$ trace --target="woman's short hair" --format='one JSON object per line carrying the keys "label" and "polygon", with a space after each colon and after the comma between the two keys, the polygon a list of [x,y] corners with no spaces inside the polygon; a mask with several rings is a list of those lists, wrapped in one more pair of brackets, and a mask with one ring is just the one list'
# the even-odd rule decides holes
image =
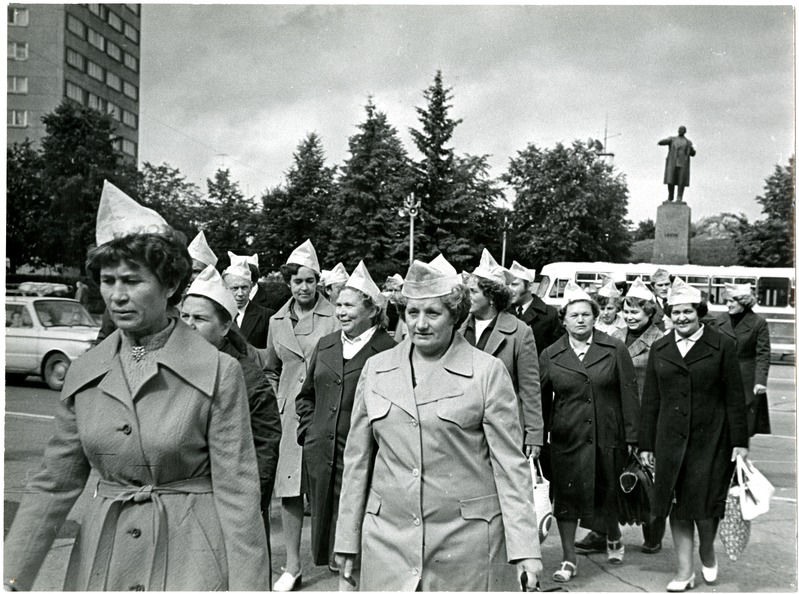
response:
{"label": "woman's short hair", "polygon": [[[454,327],[457,328],[467,319],[471,305],[471,300],[468,288],[462,284],[458,284],[452,289],[450,293],[440,298],[443,304],[449,312],[455,321]],[[405,313],[407,309],[407,299],[403,294],[398,294],[396,304],[403,320],[405,320]]]}
{"label": "woman's short hair", "polygon": [[567,312],[569,306],[575,303],[589,303],[594,317],[597,318],[600,313],[600,309],[598,304],[594,300],[588,299],[579,300],[564,304],[558,311],[559,318],[562,323]]}
{"label": "woman's short hair", "polygon": [[604,308],[608,303],[612,303],[617,309],[621,309],[621,297],[608,297],[603,295],[595,294],[593,297],[594,301],[598,304],[600,308]]}
{"label": "woman's short hair", "polygon": [[757,301],[754,295],[750,294],[733,297],[732,299],[739,303],[745,310],[751,310],[755,306]]}
{"label": "woman's short hair", "polygon": [[371,297],[360,290],[353,287],[345,287],[341,289],[342,294],[346,290],[351,291],[360,297],[365,308],[372,310],[375,314],[371,317],[375,325],[384,328],[384,329],[388,327],[388,315],[387,317],[385,302],[382,306]]}
{"label": "woman's short hair", "polygon": [[[285,283],[289,284],[292,276],[297,275],[302,265],[294,263],[288,263],[280,266],[280,272],[283,278]],[[320,279],[320,274],[315,271],[312,271],[318,284]]]}
{"label": "woman's short hair", "polygon": [[636,297],[626,297],[623,301],[623,306],[625,305],[630,308],[639,309],[643,311],[649,318],[653,317],[657,311],[657,305],[652,301]]}
{"label": "woman's short hair", "polygon": [[233,322],[233,318],[228,310],[216,301],[203,295],[194,294],[184,295],[181,301],[181,307],[186,298],[191,297],[200,298],[204,299],[212,305],[215,313],[221,323]]}
{"label": "woman's short hair", "polygon": [[177,289],[168,300],[168,305],[176,305],[180,302],[182,294],[190,280],[192,269],[192,261],[182,235],[175,232],[169,231],[162,234],[147,233],[133,234],[122,236],[89,250],[85,266],[88,274],[96,284],[100,285],[100,272],[103,266],[116,265],[124,261],[131,264],[145,267],[158,279],[162,286],[167,287],[176,285]]}
{"label": "woman's short hair", "polygon": [[[706,299],[702,299],[702,301],[698,303],[694,303],[690,304],[697,313],[700,319],[704,317],[708,314],[708,307]],[[671,317],[673,305],[668,304],[664,307],[664,311],[667,316]]]}
{"label": "woman's short hair", "polygon": [[510,306],[512,298],[512,293],[510,288],[495,281],[483,278],[477,277],[477,285],[483,293],[491,302],[498,312],[506,311]]}

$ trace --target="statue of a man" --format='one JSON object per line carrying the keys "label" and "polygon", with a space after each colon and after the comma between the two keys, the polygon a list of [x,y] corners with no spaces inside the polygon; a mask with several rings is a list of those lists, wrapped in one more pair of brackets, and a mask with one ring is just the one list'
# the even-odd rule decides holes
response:
{"label": "statue of a man", "polygon": [[690,158],[696,155],[695,148],[690,140],[685,137],[686,127],[681,125],[678,130],[678,136],[673,136],[659,141],[658,145],[668,146],[669,150],[666,161],[664,177],[664,184],[668,184],[668,201],[674,201],[674,186],[678,187],[677,201],[683,201],[684,188],[689,187],[690,177]]}

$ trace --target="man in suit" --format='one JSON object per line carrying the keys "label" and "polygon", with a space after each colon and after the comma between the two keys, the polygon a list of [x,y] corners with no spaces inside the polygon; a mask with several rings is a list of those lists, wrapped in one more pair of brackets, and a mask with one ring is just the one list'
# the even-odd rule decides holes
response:
{"label": "man in suit", "polygon": [[265,309],[249,301],[252,288],[251,271],[247,265],[237,264],[227,268],[223,274],[223,279],[226,285],[233,295],[237,305],[238,311],[235,321],[245,339],[253,346],[258,349],[266,349],[269,322],[269,318],[276,312],[270,309]]}
{"label": "man in suit", "polygon": [[672,323],[669,317],[665,315],[665,308],[668,302],[669,293],[672,285],[671,276],[667,270],[660,268],[655,271],[651,278],[652,291],[655,296],[655,303],[657,310],[653,318],[652,323],[664,332],[668,332],[672,327]]}
{"label": "man in suit", "polygon": [[535,271],[525,268],[515,260],[509,271],[513,279],[509,286],[513,294],[512,303],[512,309],[516,316],[532,328],[535,339],[538,356],[545,349],[556,341],[564,332],[556,308],[547,304],[539,297],[532,293],[532,286],[535,276]]}

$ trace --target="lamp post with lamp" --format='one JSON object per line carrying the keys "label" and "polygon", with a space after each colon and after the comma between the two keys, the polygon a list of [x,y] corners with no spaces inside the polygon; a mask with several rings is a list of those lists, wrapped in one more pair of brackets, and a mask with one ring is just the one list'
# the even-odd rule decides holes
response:
{"label": "lamp post with lamp", "polygon": [[401,216],[409,215],[410,221],[409,256],[410,265],[413,263],[414,255],[414,245],[415,223],[415,219],[419,212],[419,208],[421,207],[421,198],[416,198],[414,193],[412,192],[407,196],[405,197],[404,206],[400,211]]}

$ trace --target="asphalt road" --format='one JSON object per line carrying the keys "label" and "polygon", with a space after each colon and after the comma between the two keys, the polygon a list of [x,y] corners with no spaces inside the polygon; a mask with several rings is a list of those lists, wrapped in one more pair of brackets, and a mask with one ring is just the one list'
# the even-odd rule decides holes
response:
{"label": "asphalt road", "polygon": [[[751,441],[750,458],[776,487],[771,512],[753,521],[750,542],[741,559],[734,563],[725,556],[722,544],[717,540],[716,549],[720,565],[720,578],[715,586],[706,586],[699,576],[699,562],[696,554],[697,590],[720,592],[758,592],[797,591],[797,509],[796,392],[795,367],[788,365],[773,365],[768,386],[772,435],[757,435]],[[58,401],[58,393],[51,391],[41,382],[31,379],[6,388],[4,492],[4,528],[7,533],[27,478],[39,468],[43,451],[52,430],[52,415]],[[580,557],[579,575],[566,585],[570,591],[600,591],[613,592],[636,591],[663,591],[676,565],[669,530],[665,537],[663,551],[656,555],[643,555],[640,551],[642,539],[639,527],[624,526],[622,532],[627,551],[623,565],[609,565],[604,554]],[[85,498],[91,495],[88,487],[59,534],[35,584],[37,590],[59,590]],[[306,560],[302,590],[326,591],[337,590],[337,578],[324,567],[310,566],[310,525],[305,521],[302,558]],[[559,538],[555,527],[543,545],[544,573],[541,582],[542,589],[555,587],[550,577],[561,561]],[[271,516],[273,557],[272,564],[277,576],[285,560],[278,502],[273,500]]]}

